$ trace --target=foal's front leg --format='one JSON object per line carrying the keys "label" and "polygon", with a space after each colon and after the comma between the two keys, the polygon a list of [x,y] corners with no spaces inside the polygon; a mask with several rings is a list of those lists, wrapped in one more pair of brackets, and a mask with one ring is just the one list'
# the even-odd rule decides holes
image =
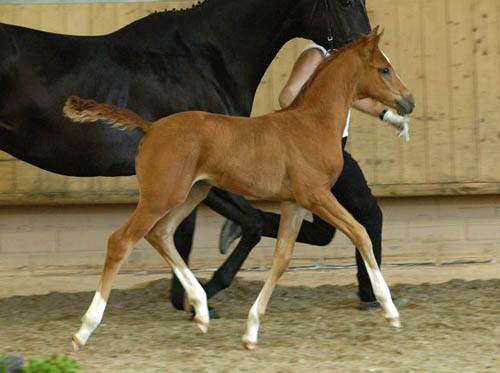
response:
{"label": "foal's front leg", "polygon": [[[197,215],[197,211],[195,208],[192,213],[185,218],[179,225],[176,230],[174,236],[174,242],[177,250],[185,263],[189,266],[189,258],[192,250],[192,246]],[[185,293],[181,283],[175,274],[171,279],[170,296],[171,302],[174,307],[179,310],[185,310]]]}
{"label": "foal's front leg", "polygon": [[358,249],[363,259],[376,297],[384,311],[386,320],[393,326],[400,327],[399,313],[394,304],[388,287],[383,277],[374,255],[371,241],[364,227],[353,218],[350,214],[337,200],[328,189],[318,191],[313,194],[306,203],[309,210],[340,230],[349,237],[352,242]]}
{"label": "foal's front leg", "polygon": [[282,208],[281,217],[276,246],[273,256],[271,271],[258,297],[249,312],[246,332],[242,338],[242,342],[247,349],[254,349],[257,343],[259,326],[266,309],[268,303],[277,282],[289,265],[292,255],[293,249],[299,229],[307,211],[296,204],[291,202],[282,202]]}

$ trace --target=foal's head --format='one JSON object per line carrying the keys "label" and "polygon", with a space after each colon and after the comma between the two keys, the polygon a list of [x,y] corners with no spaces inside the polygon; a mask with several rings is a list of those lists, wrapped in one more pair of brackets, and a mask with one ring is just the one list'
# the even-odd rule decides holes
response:
{"label": "foal's head", "polygon": [[403,83],[392,67],[386,55],[379,49],[378,45],[383,32],[378,33],[378,26],[369,34],[362,37],[357,47],[364,64],[364,66],[360,74],[357,92],[357,98],[361,98],[370,97],[386,105],[395,109],[402,115],[409,114],[412,112],[415,106],[415,101],[413,96]]}

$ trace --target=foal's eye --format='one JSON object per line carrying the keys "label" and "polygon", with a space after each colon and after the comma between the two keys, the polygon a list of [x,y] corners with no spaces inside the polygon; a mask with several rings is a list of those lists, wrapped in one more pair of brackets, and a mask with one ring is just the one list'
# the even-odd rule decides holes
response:
{"label": "foal's eye", "polygon": [[384,68],[380,69],[381,74],[384,75],[388,75],[390,73],[390,69],[386,67],[387,68]]}
{"label": "foal's eye", "polygon": [[352,0],[341,0],[341,5],[346,8],[351,7],[352,5]]}

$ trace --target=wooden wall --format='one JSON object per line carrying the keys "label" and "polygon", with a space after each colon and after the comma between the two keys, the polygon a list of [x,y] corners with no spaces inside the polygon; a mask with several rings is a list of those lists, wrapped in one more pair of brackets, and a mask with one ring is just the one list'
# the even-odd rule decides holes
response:
{"label": "wooden wall", "polygon": [[[376,195],[387,196],[476,194],[500,193],[500,73],[499,69],[500,41],[500,0],[368,0],[368,7],[373,26],[379,24],[385,28],[383,47],[402,78],[417,98],[417,108],[412,117],[410,143],[404,143],[387,124],[360,114],[354,114],[350,134],[349,149],[361,165]],[[135,178],[70,178],[47,173],[0,153],[0,204],[11,204],[91,202],[95,203],[130,202],[136,199]],[[155,10],[173,7],[186,7],[190,1],[166,2],[21,5],[0,5],[0,21],[51,31],[75,34],[102,34],[116,29]],[[254,107],[254,116],[278,108],[277,97],[288,76],[292,64],[304,45],[304,40],[294,40],[283,48],[267,72],[259,88]]]}
{"label": "wooden wall", "polygon": [[418,105],[411,122],[411,142],[406,144],[390,135],[392,131],[375,122],[359,118],[355,122],[352,134],[352,151],[360,160],[377,194],[390,195],[394,194],[403,195],[487,193],[500,193],[500,131],[499,40],[500,2],[496,0],[371,0],[375,10],[371,15],[372,23],[384,25],[385,30],[384,48],[391,57],[400,74],[416,96]]}

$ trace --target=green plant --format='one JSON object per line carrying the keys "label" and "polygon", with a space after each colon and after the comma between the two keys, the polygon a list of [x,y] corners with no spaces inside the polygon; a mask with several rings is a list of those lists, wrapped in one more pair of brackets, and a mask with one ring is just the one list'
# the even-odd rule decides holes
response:
{"label": "green plant", "polygon": [[28,365],[23,367],[18,371],[21,373],[76,373],[80,370],[80,366],[76,360],[72,358],[62,355],[58,356],[55,356],[49,359],[28,359]]}

